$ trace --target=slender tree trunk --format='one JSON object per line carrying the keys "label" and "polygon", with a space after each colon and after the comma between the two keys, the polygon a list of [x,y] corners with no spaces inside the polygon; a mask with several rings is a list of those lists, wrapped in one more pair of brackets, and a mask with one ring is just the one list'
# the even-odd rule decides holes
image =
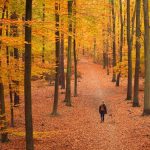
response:
{"label": "slender tree trunk", "polygon": [[[5,105],[4,91],[4,87],[2,79],[2,69],[1,71],[2,67],[2,62],[1,58],[2,58],[0,55],[0,120],[1,132],[0,130],[1,134],[1,142],[3,142],[3,143],[8,141],[8,133],[6,132],[7,126],[6,118]],[[6,8],[7,1],[4,2],[4,7],[2,11],[2,17],[0,18],[4,19],[5,12]],[[0,28],[0,36],[2,36],[2,28]],[[2,44],[0,40],[0,52],[2,47],[1,43]],[[4,24],[0,23],[0,27],[2,27],[2,25]]]}
{"label": "slender tree trunk", "polygon": [[18,106],[20,97],[19,94],[19,78],[18,80],[19,76],[19,63],[18,65],[19,61],[19,55],[18,48],[14,48],[14,58],[16,61],[15,68],[16,66],[15,70],[16,74],[16,79],[14,83],[15,83],[14,97],[14,106]]}
{"label": "slender tree trunk", "polygon": [[[106,53],[103,49],[103,69],[107,68],[106,67]],[[104,43],[104,47],[103,47],[105,50],[105,41]]]}
{"label": "slender tree trunk", "polygon": [[[64,63],[64,31],[61,31],[60,47],[60,69],[59,67],[60,71],[60,75],[59,80],[60,83],[59,84],[61,85],[61,89],[65,89],[65,78]],[[61,29],[64,29],[64,20],[62,16],[61,21]]]}
{"label": "slender tree trunk", "polygon": [[59,24],[59,1],[57,0],[55,2],[55,22],[56,20],[55,28],[56,26],[55,36],[56,52],[55,51],[56,61],[56,67],[55,82],[55,86],[54,97],[54,101],[52,115],[57,115],[58,102],[59,88],[59,62],[60,56],[59,58],[60,50],[60,39]]}
{"label": "slender tree trunk", "polygon": [[131,42],[130,27],[130,0],[127,0],[127,37],[128,51],[128,77],[127,92],[127,100],[131,100],[132,98],[132,51]]}
{"label": "slender tree trunk", "polygon": [[[11,123],[10,123],[12,128],[13,126],[14,128],[14,116],[13,101],[13,92],[12,85],[11,74],[10,70],[11,72],[10,68],[9,64],[10,66],[10,62],[9,58],[10,60],[9,55],[9,48],[10,47],[6,46],[6,55],[7,59],[6,57],[7,61],[8,75],[9,89],[10,103],[10,110],[11,114],[10,119],[11,117]],[[8,26],[7,24],[6,33],[7,38],[8,36]],[[7,20],[8,18],[8,10],[7,8],[6,15]]]}
{"label": "slender tree trunk", "polygon": [[66,95],[65,99],[66,103],[67,106],[71,106],[71,72],[72,62],[71,58],[72,48],[72,34],[71,36],[72,32],[72,8],[73,0],[68,0],[68,29],[69,27],[68,31],[69,35],[68,36],[68,46],[67,61],[67,69],[66,84]]}
{"label": "slender tree trunk", "polygon": [[96,38],[94,38],[94,63],[96,63]]}
{"label": "slender tree trunk", "polygon": [[64,65],[64,33],[61,33],[61,40],[60,44],[61,42],[60,48],[61,46],[60,51],[60,79],[61,85],[61,89],[65,89],[65,78]]}
{"label": "slender tree trunk", "polygon": [[143,0],[144,8],[144,22],[145,30],[144,39],[145,55],[145,81],[144,96],[144,112],[142,112],[146,115],[150,115],[150,25],[149,20],[150,22],[149,15],[149,0]]}
{"label": "slender tree trunk", "polygon": [[140,46],[141,48],[140,41],[141,32],[140,34],[141,30],[140,32],[140,14],[141,0],[136,0],[136,56],[135,71],[134,86],[134,91],[133,106],[135,107],[139,106],[139,95],[138,97],[139,93],[139,79],[140,63]]}
{"label": "slender tree trunk", "polygon": [[[123,48],[123,14],[122,14],[122,0],[120,0],[120,26],[121,26],[121,29],[120,29],[120,63],[122,62],[122,48]],[[120,85],[121,70],[119,72],[117,76],[116,86],[119,86]],[[120,69],[121,69],[121,66]],[[121,65],[121,64],[120,64]]]}
{"label": "slender tree trunk", "polygon": [[[42,54],[42,63],[45,63],[45,36],[43,34],[42,39],[43,43]],[[43,3],[43,24],[44,26],[45,18],[45,0]]]}
{"label": "slender tree trunk", "polygon": [[[26,138],[26,150],[34,150],[33,132],[32,115],[32,105],[31,88],[31,68],[32,60],[31,62],[32,52],[31,43],[32,33],[32,29],[30,25],[26,22],[25,27],[25,71],[24,82],[24,86],[25,104],[25,120]],[[27,21],[31,21],[32,19],[32,0],[26,0],[26,15],[25,20]]]}
{"label": "slender tree trunk", "polygon": [[[114,0],[112,0],[112,11],[113,25],[113,68],[116,66],[116,21],[115,16],[116,18],[115,13],[115,9]],[[116,75],[114,71],[114,69],[113,69],[113,73],[112,82],[116,82]]]}
{"label": "slender tree trunk", "polygon": [[[15,80],[13,80],[15,86],[14,89],[14,106],[18,106],[19,102],[19,82],[18,80],[19,76],[18,78],[19,74],[19,64],[18,66],[19,60],[19,53],[18,48],[14,48],[14,53],[15,65],[15,69],[16,75]],[[17,37],[18,35],[18,26],[14,24],[12,24],[10,28],[11,28],[11,36],[13,37]],[[18,14],[17,16],[16,12],[13,12],[10,18],[15,21],[18,20]]]}
{"label": "slender tree trunk", "polygon": [[74,83],[74,97],[77,97],[77,83],[78,79],[77,70],[77,61],[76,46],[76,0],[74,0],[74,19],[75,17],[74,24],[74,40],[73,45],[74,59],[74,80],[75,78]]}

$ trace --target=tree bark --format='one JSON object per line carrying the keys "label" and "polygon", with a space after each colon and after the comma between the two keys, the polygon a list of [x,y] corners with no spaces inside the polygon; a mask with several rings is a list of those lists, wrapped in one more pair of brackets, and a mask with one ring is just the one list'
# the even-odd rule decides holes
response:
{"label": "tree bark", "polygon": [[68,0],[68,35],[69,33],[68,38],[68,46],[67,61],[67,68],[66,83],[66,95],[65,99],[66,103],[67,106],[71,106],[71,73],[72,61],[71,57],[72,51],[72,34],[71,36],[72,32],[72,8],[73,0]]}
{"label": "tree bark", "polygon": [[59,24],[59,1],[57,0],[55,2],[55,19],[56,23],[55,25],[56,29],[55,34],[55,40],[56,48],[55,55],[56,59],[55,57],[56,61],[56,67],[55,82],[55,86],[54,97],[54,101],[52,115],[57,115],[58,102],[59,88],[59,62],[60,56],[59,58],[60,50],[60,39]]}
{"label": "tree bark", "polygon": [[[25,71],[24,82],[24,86],[25,104],[25,120],[26,138],[26,150],[34,150],[33,132],[32,115],[32,104],[31,87],[31,68],[32,60],[31,62],[32,52],[31,42],[32,34],[32,30],[31,25],[29,25],[26,21],[25,28]],[[32,0],[26,0],[26,15],[25,20],[27,21],[31,21],[32,19]]]}
{"label": "tree bark", "polygon": [[130,27],[130,0],[127,0],[127,37],[128,51],[128,76],[127,91],[127,100],[131,100],[132,98],[132,49],[131,42]]}
{"label": "tree bark", "polygon": [[[10,66],[10,62],[9,58],[10,60],[9,55],[9,48],[10,47],[6,46],[6,55],[7,59],[6,57],[7,61],[8,75],[9,89],[10,103],[10,110],[11,114],[10,119],[11,117],[11,123],[10,123],[12,128],[13,126],[14,128],[14,116],[13,101],[13,91],[12,86],[11,73],[9,67],[10,69],[9,64]],[[7,24],[6,32],[6,36],[8,36],[8,26]],[[8,20],[8,7],[6,13],[6,17]]]}
{"label": "tree bark", "polygon": [[[113,25],[113,61],[112,65],[113,63],[113,68],[116,66],[116,21],[115,16],[116,18],[115,13],[115,11],[114,0],[111,1],[112,5],[112,11]],[[112,82],[116,82],[116,73],[114,72],[114,68],[113,71],[113,73]]]}
{"label": "tree bark", "polygon": [[149,20],[150,22],[149,15],[149,0],[143,0],[144,8],[143,6],[144,10],[144,22],[145,30],[144,39],[145,55],[145,81],[144,96],[144,112],[142,112],[146,115],[150,115],[150,27]]}
{"label": "tree bark", "polygon": [[[123,20],[122,7],[122,0],[118,1],[120,2],[120,64],[121,66],[122,59],[122,55],[123,41]],[[120,84],[121,70],[120,70],[117,76],[116,85],[117,86],[121,85]],[[121,69],[121,68],[120,67],[120,69]]]}
{"label": "tree bark", "polygon": [[[42,51],[42,63],[45,63],[45,36],[43,34],[42,39],[43,44]],[[43,3],[43,19],[42,22],[43,20],[43,24],[44,26],[45,18],[45,0]]]}
{"label": "tree bark", "polygon": [[140,34],[141,30],[140,32],[140,14],[141,0],[136,0],[136,56],[135,71],[134,86],[134,93],[133,102],[133,106],[135,107],[139,106],[139,80],[140,64],[140,46],[141,48],[140,41],[141,32]]}
{"label": "tree bark", "polygon": [[[0,57],[0,125],[2,125],[1,129],[0,133],[1,131],[1,142],[3,142],[3,143],[8,141],[8,134],[5,130],[7,129],[6,114],[5,109],[5,104],[4,91],[4,87],[2,79],[2,75],[1,72],[2,74],[1,66],[2,68],[2,64],[1,55]],[[7,0],[4,2],[4,6],[2,10],[2,17],[0,18],[4,19],[4,17],[6,9]],[[0,36],[2,36],[2,28],[0,28]],[[0,40],[0,52],[2,47],[1,43],[2,44]],[[0,23],[0,27],[2,27],[2,25],[4,24]]]}
{"label": "tree bark", "polygon": [[77,61],[76,46],[76,0],[74,0],[74,19],[75,17],[74,24],[74,40],[73,45],[74,59],[74,97],[77,97],[77,84],[78,80],[77,69]]}

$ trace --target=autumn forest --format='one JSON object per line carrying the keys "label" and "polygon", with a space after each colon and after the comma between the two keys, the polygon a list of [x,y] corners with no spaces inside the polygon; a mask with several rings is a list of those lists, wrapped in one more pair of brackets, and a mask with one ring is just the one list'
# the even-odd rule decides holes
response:
{"label": "autumn forest", "polygon": [[150,0],[0,0],[0,150],[95,150],[150,150]]}

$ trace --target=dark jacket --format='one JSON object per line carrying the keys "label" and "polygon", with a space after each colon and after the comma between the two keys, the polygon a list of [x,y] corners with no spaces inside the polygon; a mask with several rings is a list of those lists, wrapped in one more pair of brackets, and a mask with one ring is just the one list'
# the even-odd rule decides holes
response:
{"label": "dark jacket", "polygon": [[103,113],[107,114],[107,109],[105,104],[101,104],[99,107],[99,113],[105,112]]}

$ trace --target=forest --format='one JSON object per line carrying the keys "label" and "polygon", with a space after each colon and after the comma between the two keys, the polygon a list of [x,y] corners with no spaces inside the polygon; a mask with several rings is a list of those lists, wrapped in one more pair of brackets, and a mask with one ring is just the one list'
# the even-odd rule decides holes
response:
{"label": "forest", "polygon": [[0,150],[95,150],[150,150],[150,0],[0,0]]}

